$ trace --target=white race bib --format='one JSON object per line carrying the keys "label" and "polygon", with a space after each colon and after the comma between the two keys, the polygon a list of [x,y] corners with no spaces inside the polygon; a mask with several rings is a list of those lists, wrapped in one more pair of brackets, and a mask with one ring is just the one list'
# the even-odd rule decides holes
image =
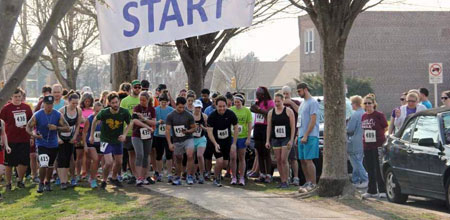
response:
{"label": "white race bib", "polygon": [[47,168],[49,165],[49,159],[50,159],[48,155],[46,154],[41,154],[43,155],[39,155],[38,159],[40,167]]}
{"label": "white race bib", "polygon": [[284,126],[275,126],[274,130],[275,132],[275,137],[278,138],[286,138],[286,126],[282,125]]}
{"label": "white race bib", "polygon": [[364,130],[364,135],[366,144],[367,143],[372,143],[376,142],[376,130]]}
{"label": "white race bib", "polygon": [[16,127],[24,127],[27,123],[26,113],[24,112],[16,112],[18,113],[14,113],[15,123]]}
{"label": "white race bib", "polygon": [[183,130],[185,130],[185,126],[183,125],[179,125],[181,126],[174,126],[174,132],[176,137],[185,137],[185,133],[184,135]]}
{"label": "white race bib", "polygon": [[70,137],[72,133],[75,129],[75,126],[71,126],[70,129],[70,131],[68,132],[63,132],[59,133],[62,135],[60,136],[66,137]]}
{"label": "white race bib", "polygon": [[264,123],[264,115],[260,114],[256,114],[255,117],[255,123]]}
{"label": "white race bib", "polygon": [[151,133],[149,129],[145,128],[140,128],[140,135],[142,140],[146,140],[151,138]]}
{"label": "white race bib", "polygon": [[160,124],[158,128],[158,134],[161,135],[165,135],[166,128],[166,124]]}
{"label": "white race bib", "polygon": [[223,129],[225,130],[217,130],[219,140],[220,139],[225,139],[229,137],[228,129]]}
{"label": "white race bib", "polygon": [[95,131],[94,134],[94,142],[96,143],[100,142],[100,138],[101,132],[99,131]]}
{"label": "white race bib", "polygon": [[200,125],[198,125],[195,132],[194,131],[193,136],[198,138],[201,137],[202,131],[203,130]]}
{"label": "white race bib", "polygon": [[100,148],[100,152],[104,153],[108,145],[109,144],[105,142],[101,142]]}

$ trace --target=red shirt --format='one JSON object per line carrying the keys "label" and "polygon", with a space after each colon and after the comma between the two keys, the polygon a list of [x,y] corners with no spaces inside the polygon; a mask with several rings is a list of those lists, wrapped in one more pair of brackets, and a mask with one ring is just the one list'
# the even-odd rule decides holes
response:
{"label": "red shirt", "polygon": [[[22,103],[16,106],[11,103],[7,103],[3,108],[0,113],[0,119],[4,120],[6,129],[5,130],[9,143],[28,143],[30,140],[30,135],[26,131],[26,124],[31,118],[33,113],[29,105]],[[16,124],[22,125],[19,127],[17,127]]]}
{"label": "red shirt", "polygon": [[[143,115],[144,117],[145,118],[150,120],[154,118],[156,118],[155,110],[154,108],[150,106],[146,108],[141,105],[138,105],[134,107],[133,113],[139,113]],[[140,132],[140,128],[142,128],[142,127],[135,125],[133,125],[133,130],[132,137],[141,137]]]}
{"label": "red shirt", "polygon": [[363,140],[364,150],[369,150],[376,149],[382,146],[386,139],[385,136],[385,130],[388,126],[387,121],[384,114],[378,111],[374,111],[372,114],[364,113],[362,117]]}

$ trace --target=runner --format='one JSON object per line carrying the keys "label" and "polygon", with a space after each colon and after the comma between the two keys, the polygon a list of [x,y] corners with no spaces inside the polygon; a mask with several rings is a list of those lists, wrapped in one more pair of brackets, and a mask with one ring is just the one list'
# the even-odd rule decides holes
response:
{"label": "runner", "polygon": [[[4,171],[4,150],[3,152],[2,146],[6,147],[5,148],[6,153],[11,153],[11,149],[8,145],[7,134],[6,136],[5,128],[5,124],[3,120],[1,118],[0,121],[0,175],[3,175]],[[2,195],[0,192],[0,199],[2,199]]]}
{"label": "runner", "polygon": [[188,98],[186,98],[187,102],[186,105],[185,110],[192,114],[193,114],[193,113],[195,109],[194,104],[193,106],[195,99],[196,101],[196,97],[195,93],[191,92],[189,92],[186,97]]}
{"label": "runner", "polygon": [[7,147],[11,149],[4,155],[6,170],[5,174],[6,178],[6,190],[11,190],[12,186],[11,185],[12,180],[11,178],[13,167],[16,167],[17,173],[17,188],[24,188],[25,186],[23,180],[30,161],[30,136],[26,131],[26,125],[32,116],[32,111],[30,107],[22,102],[22,97],[24,93],[21,88],[17,88],[14,93],[11,99],[11,102],[5,105],[0,112],[0,117],[3,121],[2,128],[2,133],[6,131],[7,139],[4,139]]}
{"label": "runner", "polygon": [[297,87],[298,95],[304,99],[299,108],[298,113],[299,134],[298,135],[298,146],[299,158],[301,162],[301,166],[306,179],[306,183],[298,189],[300,193],[308,192],[314,190],[316,187],[316,168],[313,162],[314,159],[319,158],[319,119],[318,121],[319,104],[310,94],[308,85],[305,83],[300,83]]}
{"label": "runner", "polygon": [[[27,126],[27,133],[31,136],[35,138],[38,154],[38,159],[40,167],[39,172],[39,177],[40,181],[37,192],[41,193],[45,191],[52,191],[50,183],[53,171],[54,162],[58,153],[58,131],[65,132],[70,132],[70,127],[59,112],[53,109],[55,98],[52,96],[46,96],[43,100],[43,106],[44,108],[35,113],[28,123]],[[32,131],[36,127],[37,132]]]}
{"label": "runner", "polygon": [[[182,97],[178,97],[176,101],[176,109],[167,116],[166,125],[166,139],[168,143],[170,150],[172,150],[176,158],[176,176],[172,184],[175,185],[181,185],[182,164],[183,154],[186,153],[187,155],[187,166],[188,174],[186,179],[187,185],[192,185],[194,180],[193,179],[193,174],[192,169],[194,162],[193,156],[194,150],[194,141],[192,135],[196,129],[195,122],[193,116],[185,110],[186,99]],[[173,144],[171,137],[171,131],[173,134]]]}
{"label": "runner", "polygon": [[201,94],[201,98],[198,100],[201,100],[203,106],[202,111],[203,112],[204,112],[206,108],[210,106],[212,103],[209,96],[210,96],[210,90],[205,88],[206,89],[202,89]]}
{"label": "runner", "polygon": [[[85,177],[87,172],[88,172],[90,164],[90,161],[85,158],[85,154],[88,152],[84,150],[85,144],[85,139],[82,138],[85,122],[86,122],[88,117],[93,114],[93,108],[94,99],[92,93],[86,92],[81,97],[81,101],[79,107],[81,109],[82,115],[82,122],[81,122],[79,131],[77,139],[76,150],[76,182],[78,182],[81,178],[83,176]],[[85,164],[83,164],[83,161],[85,161]]]}
{"label": "runner", "polygon": [[[362,195],[363,198],[375,197],[386,198],[386,190],[384,182],[382,176],[379,164],[379,149],[385,141],[385,133],[387,130],[388,125],[384,114],[380,112],[375,110],[375,108],[377,105],[376,100],[371,96],[367,95],[364,99],[364,106],[366,111],[362,116],[362,129],[364,130],[363,137],[364,155],[364,159],[367,169],[368,176],[369,180],[367,192]],[[412,98],[408,94],[407,99]]]}
{"label": "runner", "polygon": [[[74,162],[73,159],[73,151],[75,146],[76,140],[80,125],[82,121],[82,114],[81,109],[78,108],[79,102],[79,98],[78,94],[74,93],[69,96],[68,101],[68,106],[62,107],[59,111],[63,117],[70,127],[70,131],[66,132],[58,132],[58,145],[59,143],[57,161],[58,169],[58,175],[61,182],[61,189],[65,191],[68,187],[68,173],[70,168],[70,164]],[[72,171],[72,178],[71,185],[74,186],[78,185],[78,180]]]}
{"label": "runner", "polygon": [[146,179],[149,168],[149,156],[151,151],[152,145],[152,134],[153,129],[149,126],[156,126],[156,120],[155,109],[151,106],[149,106],[149,102],[151,98],[148,92],[143,91],[139,95],[140,104],[134,107],[133,120],[132,124],[133,124],[132,142],[136,156],[135,162],[137,179],[136,186],[147,185],[151,183],[156,183],[150,178]]}
{"label": "runner", "polygon": [[251,138],[251,133],[253,125],[253,118],[251,112],[245,105],[245,97],[241,94],[236,94],[234,97],[234,106],[230,110],[234,112],[238,120],[238,126],[239,134],[238,139],[236,143],[237,151],[237,156],[239,160],[239,168],[237,172],[236,167],[236,151],[231,151],[231,158],[230,165],[232,172],[233,177],[231,183],[232,185],[236,184],[237,180],[237,174],[238,172],[240,176],[239,185],[244,186],[245,184],[245,175],[246,163],[245,156],[247,148],[250,144]]}
{"label": "runner", "polygon": [[[101,184],[101,188],[105,189],[107,184],[106,182],[112,167],[112,174],[111,183],[118,187],[123,187],[122,183],[118,180],[117,176],[120,171],[122,162],[123,148],[122,142],[126,141],[126,133],[122,134],[124,131],[124,123],[130,124],[131,116],[128,110],[119,107],[119,97],[117,93],[111,92],[108,96],[108,103],[110,107],[104,109],[99,112],[92,123],[92,127],[96,127],[99,122],[102,122],[100,140],[101,141],[100,150],[104,158],[104,166],[102,171],[103,179]],[[90,144],[94,144],[94,129],[91,129],[89,140]]]}
{"label": "runner", "polygon": [[443,104],[442,108],[443,107],[450,107],[450,90],[448,90],[443,92],[442,92],[441,96],[441,100]]}
{"label": "runner", "polygon": [[219,98],[220,94],[219,92],[215,92],[211,97],[212,101],[211,105],[205,109],[204,113],[208,116],[214,111],[216,110],[216,104],[215,102],[218,96]]}
{"label": "runner", "polygon": [[87,155],[86,159],[90,165],[86,167],[90,169],[90,178],[89,180],[91,188],[98,188],[97,179],[97,174],[99,162],[102,156],[100,150],[100,141],[101,123],[98,123],[94,130],[94,142],[92,145],[89,141],[90,136],[92,127],[91,126],[94,119],[97,115],[103,108],[103,104],[100,102],[95,102],[93,112],[87,119],[84,124],[83,135],[84,150]]}
{"label": "runner", "polygon": [[[289,154],[288,157],[288,161],[293,174],[292,184],[296,186],[299,186],[300,182],[298,175],[298,154],[297,137],[296,138],[293,144],[290,149],[288,149]],[[284,97],[284,105],[285,107],[289,107],[293,112],[295,117],[295,123],[297,126],[298,116],[298,107],[302,104],[298,101],[291,98],[292,89],[288,86],[283,86],[282,90]],[[298,130],[296,126],[295,127],[295,131],[296,137],[298,133]]]}
{"label": "runner", "polygon": [[[134,107],[138,105],[140,103],[139,96],[139,95],[141,91],[141,84],[139,80],[135,80],[131,82],[132,88],[130,95],[123,99],[122,100],[120,104],[120,107],[128,110],[130,115],[132,115]],[[136,184],[136,156],[131,139],[132,139],[132,130],[130,130],[127,135],[126,140],[123,145],[124,149],[128,152],[128,164],[131,170],[132,174],[128,182],[128,184]]]}
{"label": "runner", "polygon": [[182,97],[186,99],[187,99],[187,90],[185,89],[181,89],[178,94],[178,97]]}
{"label": "runner", "polygon": [[102,91],[99,101],[101,102],[103,107],[106,108],[108,107],[107,98],[107,97],[110,92],[106,90],[105,90],[103,91]]}
{"label": "runner", "polygon": [[[215,149],[214,155],[216,159],[216,164],[214,169],[215,179],[213,184],[221,188],[222,169],[227,167],[230,157],[230,151],[236,151],[236,145],[239,133],[238,120],[236,116],[232,111],[227,108],[227,101],[225,97],[221,96],[216,99],[217,110],[212,113],[208,118],[207,125],[208,123],[208,134],[209,138],[214,145]],[[231,128],[232,124],[234,127],[232,134]]]}
{"label": "runner", "polygon": [[250,110],[255,113],[254,139],[255,143],[255,147],[258,153],[258,158],[260,170],[260,176],[259,181],[261,182],[270,183],[272,179],[271,176],[272,164],[271,159],[270,150],[265,147],[267,130],[267,113],[274,107],[274,103],[266,87],[259,87],[256,92],[257,102],[253,105],[252,105]]}
{"label": "runner", "polygon": [[54,101],[53,108],[54,110],[58,110],[60,109],[66,104],[64,100],[62,99],[63,95],[63,89],[62,85],[58,84],[54,84],[52,87],[52,96],[54,97]]}
{"label": "runner", "polygon": [[266,148],[270,149],[271,146],[274,151],[277,162],[277,167],[279,171],[281,180],[281,185],[280,183],[279,188],[288,188],[288,169],[287,162],[288,150],[293,144],[295,136],[295,117],[293,112],[290,108],[284,107],[284,97],[280,92],[275,95],[275,107],[268,113],[267,122],[268,122],[267,129]]}
{"label": "runner", "polygon": [[169,99],[167,94],[163,94],[159,95],[159,101],[160,105],[155,109],[156,115],[156,128],[154,132],[153,148],[155,148],[157,153],[156,159],[157,163],[155,171],[158,173],[157,181],[162,182],[162,173],[163,163],[162,158],[165,153],[166,165],[169,184],[172,182],[172,177],[171,173],[172,167],[172,152],[169,148],[168,143],[165,136],[166,130],[166,121],[167,117],[174,109],[168,105]]}
{"label": "runner", "polygon": [[[208,136],[206,136],[207,140],[207,146],[205,150],[204,156],[205,162],[205,166],[206,172],[204,176],[205,180],[209,180],[210,173],[212,168],[212,158],[215,151],[215,148],[211,141],[210,141]],[[216,103],[216,98],[221,94],[217,92],[214,92],[211,97],[212,101],[211,105],[205,109],[204,113],[208,116],[213,112],[216,110],[216,106],[215,101]]]}
{"label": "runner", "polygon": [[[206,114],[202,113],[203,105],[201,101],[199,100],[195,100],[194,105],[195,109],[193,114],[196,125],[196,130],[193,135],[194,137],[194,146],[198,162],[198,167],[200,171],[199,179],[198,183],[203,184],[204,182],[205,166],[204,160],[204,156],[203,156],[206,148],[207,142],[205,135],[207,118]],[[196,171],[194,168],[193,172],[195,173]]]}

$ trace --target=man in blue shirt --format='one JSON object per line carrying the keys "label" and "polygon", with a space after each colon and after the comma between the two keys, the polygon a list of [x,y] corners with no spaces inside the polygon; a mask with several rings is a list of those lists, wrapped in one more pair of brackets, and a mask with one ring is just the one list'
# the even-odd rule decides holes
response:
{"label": "man in blue shirt", "polygon": [[420,88],[419,91],[420,104],[424,105],[427,109],[431,109],[432,107],[432,105],[428,98],[429,94],[429,93],[428,89],[424,88]]}
{"label": "man in blue shirt", "polygon": [[319,158],[319,121],[317,117],[319,110],[319,104],[310,94],[308,85],[305,83],[301,83],[297,86],[297,90],[300,97],[304,99],[304,100],[299,107],[298,114],[298,125],[299,129],[298,140],[298,151],[302,169],[305,175],[306,183],[300,187],[299,192],[303,193],[311,191],[316,188],[316,169],[314,164],[313,159]]}
{"label": "man in blue shirt", "polygon": [[221,94],[217,92],[215,92],[214,94],[213,92],[212,98],[211,96],[212,100],[212,101],[211,105],[204,110],[204,113],[208,116],[213,112],[216,110],[216,106],[215,102],[216,98]]}

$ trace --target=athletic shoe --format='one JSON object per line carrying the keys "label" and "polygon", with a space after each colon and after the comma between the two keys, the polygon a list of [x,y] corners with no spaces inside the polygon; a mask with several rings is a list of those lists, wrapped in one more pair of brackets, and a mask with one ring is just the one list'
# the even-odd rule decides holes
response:
{"label": "athletic shoe", "polygon": [[179,177],[177,177],[173,179],[172,184],[173,185],[182,185],[181,180],[181,178]]}
{"label": "athletic shoe", "polygon": [[136,179],[136,186],[138,186],[138,187],[143,185],[144,184],[142,179],[138,179],[137,181]]}
{"label": "athletic shoe", "polygon": [[237,184],[237,180],[236,177],[233,177],[230,184],[232,185],[236,185]]}
{"label": "athletic shoe", "polygon": [[289,188],[289,187],[288,183],[284,182],[282,184],[281,182],[280,188],[283,189]]}
{"label": "athletic shoe", "polygon": [[12,185],[11,184],[7,184],[6,187],[6,191],[11,191],[12,189]]}
{"label": "athletic shoe", "polygon": [[105,189],[107,185],[108,184],[104,181],[103,180],[100,187],[103,189]]}
{"label": "athletic shoe", "polygon": [[61,183],[60,179],[59,178],[58,176],[55,180],[55,185],[60,185]]}
{"label": "athletic shoe", "polygon": [[74,187],[78,185],[78,183],[77,178],[73,178],[71,181],[71,186]]}
{"label": "athletic shoe", "polygon": [[163,178],[162,174],[158,174],[157,179],[156,177],[157,182],[162,182],[162,176]]}
{"label": "athletic shoe", "polygon": [[213,182],[214,185],[218,187],[222,187],[222,186],[220,178],[216,178]]}
{"label": "athletic shoe", "polygon": [[300,186],[298,191],[299,193],[303,193],[307,192],[307,189],[306,188],[313,183],[309,182],[306,182],[303,186]]}
{"label": "athletic shoe", "polygon": [[272,179],[270,175],[266,175],[264,182],[267,183],[271,183]]}
{"label": "athletic shoe", "polygon": [[368,181],[364,182],[357,184],[353,185],[358,189],[363,189],[368,187]]}
{"label": "athletic shoe", "polygon": [[260,175],[259,173],[253,172],[255,173],[250,173],[252,174],[248,175],[248,177],[253,178],[257,178],[261,176],[263,174]]}
{"label": "athletic shoe", "polygon": [[386,193],[379,193],[378,197],[381,198],[386,198],[387,197]]}
{"label": "athletic shoe", "polygon": [[67,183],[61,183],[60,188],[61,186],[61,190],[66,190],[68,187]]}
{"label": "athletic shoe", "polygon": [[131,184],[137,184],[136,178],[137,177],[131,176],[127,182],[127,184],[133,185]]}
{"label": "athletic shoe", "polygon": [[205,181],[210,181],[209,172],[204,172],[204,177]]}
{"label": "athletic shoe", "polygon": [[50,192],[52,191],[51,186],[51,184],[50,183],[46,183],[45,186],[44,190]]}
{"label": "athletic shoe", "polygon": [[152,179],[154,178],[149,177],[148,176],[145,180],[149,183],[145,185],[151,184],[155,184],[156,182]]}
{"label": "athletic shoe", "polygon": [[168,177],[168,183],[172,183],[173,181],[173,177],[174,176],[170,175]]}
{"label": "athletic shoe", "polygon": [[36,184],[40,183],[40,179],[38,177],[34,177],[36,178],[33,178],[33,183],[38,183]]}
{"label": "athletic shoe", "polygon": [[123,187],[123,184],[117,179],[111,179],[111,183],[117,187]]}
{"label": "athletic shoe", "polygon": [[200,184],[204,184],[204,180],[205,181],[203,176],[201,174],[199,177],[198,183]]}
{"label": "athletic shoe", "polygon": [[90,180],[91,189],[92,187],[93,189],[98,187],[97,182],[97,180],[95,179],[94,179]]}
{"label": "athletic shoe", "polygon": [[239,185],[241,186],[245,186],[245,178],[243,177],[242,176],[239,180]]}
{"label": "athletic shoe", "polygon": [[292,185],[299,186],[299,178],[298,177],[294,177],[292,183]]}
{"label": "athletic shoe", "polygon": [[261,182],[265,182],[266,176],[265,174],[260,174],[259,177],[260,178],[256,181]]}
{"label": "athletic shoe", "polygon": [[373,194],[369,193],[364,193],[362,196],[363,199],[374,198],[378,197],[379,195],[377,193]]}
{"label": "athletic shoe", "polygon": [[194,181],[192,175],[188,175],[186,179],[186,183],[189,185],[193,185],[194,183]]}
{"label": "athletic shoe", "polygon": [[43,183],[39,183],[38,190],[37,188],[37,193],[43,193],[44,191],[44,184]]}
{"label": "athletic shoe", "polygon": [[118,175],[117,178],[120,182],[124,181],[125,179],[120,175]]}

